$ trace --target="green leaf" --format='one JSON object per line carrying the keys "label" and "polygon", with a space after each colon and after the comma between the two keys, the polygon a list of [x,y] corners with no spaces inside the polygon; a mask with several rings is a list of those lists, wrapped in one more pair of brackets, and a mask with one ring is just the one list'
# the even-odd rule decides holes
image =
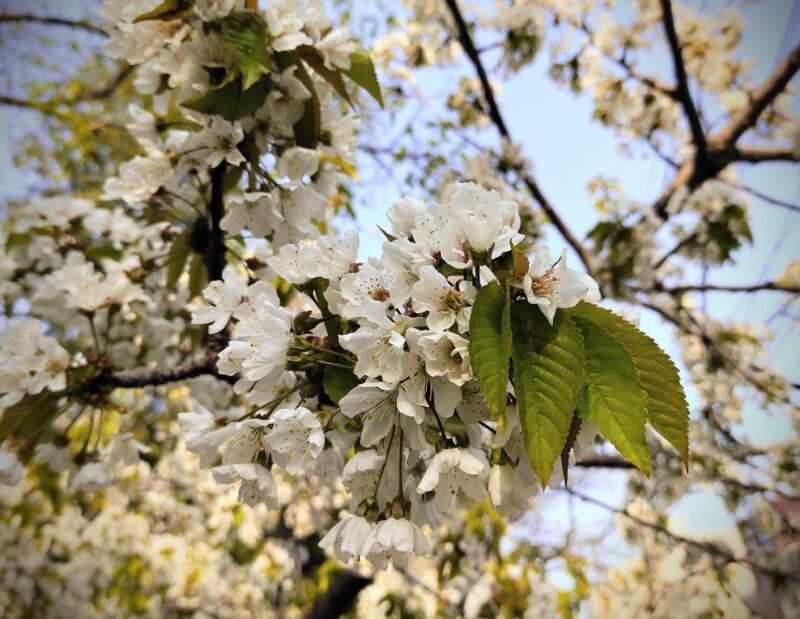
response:
{"label": "green leaf", "polygon": [[337,406],[340,400],[355,387],[361,382],[359,380],[351,369],[347,369],[337,366],[326,365],[324,368],[323,386],[326,393]]}
{"label": "green leaf", "polygon": [[310,46],[303,46],[297,49],[303,60],[321,77],[349,104],[352,106],[352,102],[346,89],[344,80],[340,71],[331,70],[326,67],[322,56],[317,50]]}
{"label": "green leaf", "polygon": [[182,106],[202,113],[221,116],[230,121],[236,120],[259,109],[265,101],[272,82],[268,76],[263,76],[250,88],[244,91],[241,75],[236,75],[233,79],[227,80],[215,88],[181,103]]}
{"label": "green leaf", "polygon": [[194,254],[190,262],[189,273],[189,285],[190,299],[200,295],[207,282],[207,277],[202,255],[198,254]]}
{"label": "green leaf", "polygon": [[258,81],[262,75],[268,75],[271,68],[271,60],[268,50],[268,39],[266,25],[263,18],[257,13],[252,11],[237,11],[219,20],[222,38],[232,54],[241,72],[243,80],[242,90],[246,91]]}
{"label": "green leaf", "polygon": [[183,272],[187,260],[191,252],[191,248],[188,242],[189,229],[186,229],[173,242],[168,253],[167,272],[166,284],[168,288],[173,288]]}
{"label": "green leaf", "polygon": [[560,457],[561,461],[563,475],[565,486],[568,484],[568,478],[569,456],[570,452],[573,448],[576,440],[581,428],[582,423],[580,418],[577,413],[573,413],[566,441]]}
{"label": "green leaf", "polygon": [[331,313],[324,293],[327,289],[329,285],[329,281],[324,278],[319,277],[312,279],[309,283],[314,291],[314,297],[322,315],[324,318],[323,322],[330,341],[333,346],[339,346],[338,336],[341,325],[341,318]]}
{"label": "green leaf", "polygon": [[536,474],[543,486],[548,483],[555,462],[565,446],[575,408],[575,403],[580,384],[584,357],[581,334],[567,314],[557,311],[552,327],[537,306],[522,301],[511,304],[510,315],[512,336],[512,354],[515,388],[520,421],[529,458]]}
{"label": "green leaf", "polygon": [[384,105],[380,87],[372,60],[367,52],[361,48],[350,54],[351,68],[341,71],[346,75],[355,83],[369,93],[379,104],[382,109]]}
{"label": "green leaf", "polygon": [[321,121],[320,102],[311,78],[297,54],[292,54],[293,61],[297,67],[294,75],[300,80],[312,96],[304,102],[304,114],[293,127],[296,145],[307,148],[316,148],[321,132]]}
{"label": "green leaf", "polygon": [[21,401],[5,410],[0,418],[0,443],[15,434],[24,439],[29,438],[35,431],[40,430],[53,420],[57,412],[56,405],[59,395],[49,391],[34,395],[26,395]]}
{"label": "green leaf", "polygon": [[108,258],[119,261],[123,256],[123,252],[116,248],[111,243],[104,243],[106,244],[93,245],[86,250],[84,254],[88,259],[97,259]]}
{"label": "green leaf", "polygon": [[583,336],[585,359],[583,382],[577,401],[577,411],[582,419],[593,422],[622,455],[646,474],[650,474],[649,450],[646,441],[645,426],[647,414],[647,395],[640,382],[639,375],[631,355],[623,344],[596,322],[577,313],[570,313],[571,317]]}
{"label": "green leaf", "polygon": [[640,380],[648,396],[647,409],[647,420],[654,430],[662,436],[679,452],[687,468],[689,456],[688,423],[689,411],[684,391],[680,383],[678,371],[671,359],[650,337],[618,315],[599,306],[583,302],[570,311],[575,315],[583,316],[596,322],[622,343],[631,355],[638,371]]}
{"label": "green leaf", "polygon": [[137,23],[150,20],[155,20],[168,21],[182,18],[191,12],[195,4],[195,0],[164,0],[161,4],[149,11],[136,17],[132,23]]}
{"label": "green leaf", "polygon": [[479,289],[472,311],[470,321],[470,354],[473,371],[489,408],[502,431],[506,427],[506,411],[507,389],[511,348],[510,305],[507,291],[496,280]]}

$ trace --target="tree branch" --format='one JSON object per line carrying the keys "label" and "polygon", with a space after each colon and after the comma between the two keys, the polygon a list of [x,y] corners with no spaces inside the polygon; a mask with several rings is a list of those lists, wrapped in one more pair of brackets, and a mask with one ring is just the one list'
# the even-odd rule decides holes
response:
{"label": "tree branch", "polygon": [[719,179],[723,182],[731,187],[748,193],[754,197],[779,207],[796,212],[800,212],[800,206],[769,196],[752,187],[739,183],[739,182],[726,179]]}
{"label": "tree branch", "polygon": [[575,466],[582,468],[594,468],[617,469],[632,469],[636,468],[633,464],[622,458],[614,456],[593,455],[576,462]]}
{"label": "tree branch", "polygon": [[372,579],[357,574],[351,571],[342,571],[337,574],[326,591],[315,599],[312,609],[306,614],[306,619],[337,619],[349,611],[361,591],[372,583]]}
{"label": "tree branch", "polygon": [[[477,73],[488,108],[488,115],[502,137],[512,143],[511,137],[498,105],[484,66],[456,0],[444,0],[456,24],[458,40]],[[531,174],[523,170],[518,170],[524,183],[534,199],[538,202],[544,212],[562,236],[578,255],[587,271],[591,274],[593,270],[590,256],[579,240],[572,232],[561,218],[553,206],[546,198]]]}
{"label": "tree branch", "polygon": [[783,91],[800,68],[800,45],[798,45],[778,66],[773,72],[751,95],[749,105],[732,115],[728,123],[713,139],[713,144],[725,147],[732,147],[741,135],[755,125],[760,115],[773,100]]}
{"label": "tree branch", "polygon": [[773,161],[777,161],[796,162],[800,161],[800,155],[789,148],[774,147],[742,146],[735,146],[732,150],[732,157],[734,161],[740,161],[750,163],[757,163]]}
{"label": "tree branch", "polygon": [[665,31],[671,54],[676,78],[678,98],[683,108],[691,130],[693,142],[696,150],[695,157],[698,166],[706,158],[706,139],[700,118],[690,93],[687,76],[681,50],[681,46],[676,32],[671,0],[660,0]]}
{"label": "tree branch", "polygon": [[747,293],[763,291],[776,291],[800,294],[800,286],[794,285],[783,284],[773,281],[769,281],[748,285],[694,284],[680,285],[671,287],[665,286],[657,286],[647,290],[639,290],[643,292],[664,292],[672,295],[688,292],[700,292],[711,291],[741,293]]}
{"label": "tree branch", "polygon": [[108,36],[106,32],[101,28],[83,20],[79,21],[47,16],[41,16],[29,14],[0,14],[0,23],[18,22],[37,23],[41,24],[63,26],[76,29],[81,29],[94,34],[98,34],[104,37]]}
{"label": "tree branch", "polygon": [[592,497],[583,494],[571,488],[565,488],[566,492],[582,500],[624,517],[638,525],[649,529],[668,538],[674,542],[690,546],[724,560],[725,564],[737,563],[746,565],[756,572],[780,582],[788,580],[800,583],[800,572],[786,572],[757,563],[749,559],[737,557],[732,553],[709,542],[702,542],[671,532],[664,526],[647,521],[629,512],[627,508],[616,508]]}
{"label": "tree branch", "polygon": [[208,207],[210,222],[210,237],[206,246],[203,251],[203,259],[208,275],[209,281],[221,280],[226,261],[225,255],[226,251],[224,236],[220,223],[224,215],[224,182],[227,169],[227,165],[224,161],[211,171],[211,194]]}
{"label": "tree branch", "polygon": [[122,372],[105,372],[100,374],[90,384],[94,386],[107,386],[117,388],[140,388],[150,386],[157,386],[197,377],[203,375],[210,375],[230,383],[235,379],[231,377],[219,374],[216,368],[217,353],[210,352],[200,360],[168,370],[159,370],[144,374],[133,374]]}

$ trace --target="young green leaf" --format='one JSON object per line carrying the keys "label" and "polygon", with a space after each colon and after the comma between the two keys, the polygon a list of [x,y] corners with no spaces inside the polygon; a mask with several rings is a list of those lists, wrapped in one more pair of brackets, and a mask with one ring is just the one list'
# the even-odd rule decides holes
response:
{"label": "young green leaf", "polygon": [[223,40],[231,52],[241,72],[243,80],[242,90],[246,91],[258,81],[262,75],[268,75],[271,68],[271,61],[268,49],[268,40],[265,20],[258,13],[251,11],[237,11],[219,20],[220,29]]}
{"label": "young green leaf", "polygon": [[14,434],[26,439],[45,422],[49,423],[55,418],[56,406],[59,395],[49,391],[44,391],[40,394],[27,395],[19,402],[3,411],[0,421],[0,443]]}
{"label": "young green leaf", "polygon": [[580,386],[584,355],[581,334],[569,316],[558,311],[551,327],[538,307],[524,302],[511,303],[510,314],[512,336],[512,359],[519,416],[528,455],[537,476],[543,486],[548,483],[555,462],[565,446],[574,412],[577,393]]}
{"label": "young green leaf", "polygon": [[302,61],[296,54],[291,54],[293,61],[297,67],[295,76],[311,94],[311,97],[304,102],[304,114],[293,127],[296,145],[307,148],[316,148],[321,132],[321,118],[320,103],[313,82]]}
{"label": "young green leaf", "polygon": [[680,382],[677,368],[666,353],[648,336],[620,316],[604,308],[583,302],[571,310],[573,314],[583,316],[596,322],[623,344],[631,355],[638,371],[641,382],[648,396],[647,417],[649,424],[677,450],[688,468],[689,447],[688,434],[688,405]]}
{"label": "young green leaf", "polygon": [[572,318],[583,336],[585,359],[583,383],[577,401],[577,411],[581,418],[593,422],[622,455],[646,474],[650,475],[650,461],[645,431],[647,395],[641,384],[632,356],[621,342],[596,322],[577,313],[570,313]]}
{"label": "young green leaf", "polygon": [[190,298],[193,298],[197,296],[201,293],[207,282],[207,277],[202,255],[198,254],[193,254],[190,262],[189,273],[189,286]]}
{"label": "young green leaf", "polygon": [[359,384],[359,380],[351,369],[347,369],[337,366],[326,365],[324,368],[323,386],[326,393],[336,405],[348,393]]}
{"label": "young green leaf", "polygon": [[351,68],[341,71],[346,75],[354,82],[368,92],[379,104],[383,108],[384,105],[380,87],[373,63],[368,53],[364,50],[360,48],[350,55]]}
{"label": "young green leaf", "polygon": [[164,0],[161,4],[149,11],[136,17],[132,22],[135,23],[152,20],[156,20],[167,21],[179,19],[190,13],[195,4],[195,0]]}
{"label": "young green leaf", "polygon": [[183,272],[187,260],[191,252],[191,249],[188,243],[188,228],[174,240],[170,248],[167,259],[167,275],[166,284],[168,288],[173,288]]}
{"label": "young green leaf", "polygon": [[470,322],[470,354],[473,371],[489,408],[502,431],[506,425],[506,411],[507,389],[511,348],[510,305],[507,291],[496,280],[479,289],[472,311]]}
{"label": "young green leaf", "polygon": [[268,76],[263,76],[253,85],[245,91],[243,87],[241,75],[237,75],[230,80],[226,79],[222,84],[198,96],[189,99],[181,103],[182,106],[205,114],[219,115],[230,121],[236,120],[259,109],[263,104],[269,91],[271,82]]}
{"label": "young green leaf", "polygon": [[328,82],[328,83],[346,102],[352,106],[352,103],[346,88],[341,72],[329,69],[325,66],[324,61],[321,55],[317,50],[310,46],[303,46],[297,49],[302,58],[317,74]]}

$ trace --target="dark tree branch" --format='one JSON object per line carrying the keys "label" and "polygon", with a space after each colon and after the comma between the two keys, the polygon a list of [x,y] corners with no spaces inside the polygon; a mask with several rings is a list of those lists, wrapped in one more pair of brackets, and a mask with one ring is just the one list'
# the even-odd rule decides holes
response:
{"label": "dark tree branch", "polygon": [[769,196],[752,187],[744,185],[736,181],[724,179],[719,179],[724,183],[736,189],[740,190],[766,202],[785,209],[796,212],[800,212],[800,206]]}
{"label": "dark tree branch", "polygon": [[47,25],[54,25],[83,30],[106,37],[109,35],[101,28],[85,21],[78,21],[54,17],[33,15],[31,14],[0,14],[0,23],[9,23],[13,22],[22,23],[35,23]]}
{"label": "dark tree branch", "polygon": [[315,599],[314,605],[307,615],[305,619],[337,619],[348,612],[351,608],[360,592],[373,582],[370,578],[364,577],[350,571],[344,571],[337,574],[326,591]]}
{"label": "dark tree branch", "polygon": [[209,281],[221,280],[226,261],[225,255],[226,251],[224,236],[220,223],[224,215],[224,182],[227,169],[227,165],[224,161],[211,171],[211,194],[208,206],[210,231],[210,236],[203,252],[203,259],[208,275]]}
{"label": "dark tree branch", "polygon": [[647,290],[640,290],[643,292],[664,292],[672,295],[681,294],[687,292],[702,292],[711,291],[741,293],[749,293],[763,291],[777,291],[797,294],[800,293],[800,286],[784,284],[773,281],[769,281],[748,285],[728,285],[706,284],[690,284],[674,286],[657,286]]}
{"label": "dark tree branch", "polygon": [[678,98],[683,108],[691,130],[693,142],[696,150],[695,159],[698,165],[706,158],[706,139],[700,118],[690,93],[685,66],[682,55],[680,42],[677,35],[672,8],[671,0],[660,0],[665,31],[671,54],[676,78]]}
{"label": "dark tree branch", "polygon": [[622,458],[614,456],[592,455],[577,462],[575,466],[583,468],[625,469],[636,469],[633,464]]}
{"label": "dark tree branch", "polygon": [[750,104],[732,115],[728,123],[713,139],[713,144],[729,148],[734,145],[740,136],[755,125],[760,115],[773,100],[783,91],[800,68],[800,45],[798,45],[778,66],[768,78],[750,95]]}
{"label": "dark tree branch", "polygon": [[37,102],[2,95],[0,95],[0,105],[22,108],[23,109],[30,109],[42,112],[46,112],[46,105]]}
{"label": "dark tree branch", "polygon": [[800,161],[800,155],[789,148],[774,147],[742,146],[735,146],[732,151],[732,157],[734,161],[738,161],[750,163],[757,163],[775,161],[796,162]]}
{"label": "dark tree branch", "polygon": [[232,377],[221,375],[216,369],[216,363],[217,357],[216,353],[209,353],[200,360],[168,370],[160,370],[142,374],[121,372],[103,372],[89,384],[96,386],[106,386],[116,388],[141,388],[151,386],[158,386],[197,377],[203,375],[211,375],[227,382],[233,382]]}
{"label": "dark tree branch", "polygon": [[780,583],[789,580],[800,583],[800,572],[785,572],[778,569],[766,566],[743,557],[737,557],[727,550],[709,542],[702,542],[671,532],[665,527],[659,524],[649,522],[629,512],[627,508],[616,508],[592,497],[583,494],[571,488],[566,488],[566,492],[582,500],[624,517],[637,525],[652,530],[676,543],[683,544],[690,546],[723,560],[725,564],[737,563],[747,565],[753,570]]}
{"label": "dark tree branch", "polygon": [[[512,142],[510,134],[504,119],[501,113],[484,66],[456,0],[444,0],[456,24],[458,39],[468,58],[474,67],[479,79],[488,108],[488,114],[501,136]],[[567,226],[553,206],[545,196],[531,174],[523,170],[518,170],[526,187],[561,235],[578,255],[588,272],[592,273],[592,260],[580,241]]]}

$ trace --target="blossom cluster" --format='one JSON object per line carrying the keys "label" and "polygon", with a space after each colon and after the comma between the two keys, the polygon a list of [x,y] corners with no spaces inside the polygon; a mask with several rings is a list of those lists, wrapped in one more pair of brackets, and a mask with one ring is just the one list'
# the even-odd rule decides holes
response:
{"label": "blossom cluster", "polygon": [[[354,232],[286,245],[267,261],[272,270],[301,293],[295,303],[282,307],[274,287],[260,280],[250,284],[229,265],[222,281],[213,282],[204,293],[205,303],[195,309],[192,320],[215,331],[230,328],[230,340],[216,364],[222,374],[236,377],[235,390],[251,405],[251,412],[211,412],[199,404],[180,418],[188,445],[223,483],[239,483],[241,501],[279,506],[273,476],[275,467],[291,475],[314,475],[339,463],[342,481],[351,496],[350,514],[333,527],[320,542],[343,561],[362,556],[383,570],[390,562],[403,567],[412,554],[426,554],[430,547],[420,527],[437,523],[463,499],[479,500],[488,496],[495,507],[508,515],[522,512],[537,488],[514,403],[508,406],[506,427],[498,429],[474,377],[469,352],[470,315],[479,288],[497,279],[506,258],[523,240],[517,206],[496,192],[468,182],[453,186],[444,202],[428,205],[406,196],[387,211],[391,224],[380,260],[357,263],[358,237]],[[558,308],[570,308],[582,300],[599,300],[598,286],[589,276],[569,268],[565,254],[553,261],[546,247],[537,247],[517,273],[502,273],[516,295],[537,306],[551,324]],[[578,451],[595,437],[593,425],[585,423],[576,444]],[[323,367],[325,390],[319,389],[312,376]],[[347,383],[339,392],[329,384],[338,380]]]}

